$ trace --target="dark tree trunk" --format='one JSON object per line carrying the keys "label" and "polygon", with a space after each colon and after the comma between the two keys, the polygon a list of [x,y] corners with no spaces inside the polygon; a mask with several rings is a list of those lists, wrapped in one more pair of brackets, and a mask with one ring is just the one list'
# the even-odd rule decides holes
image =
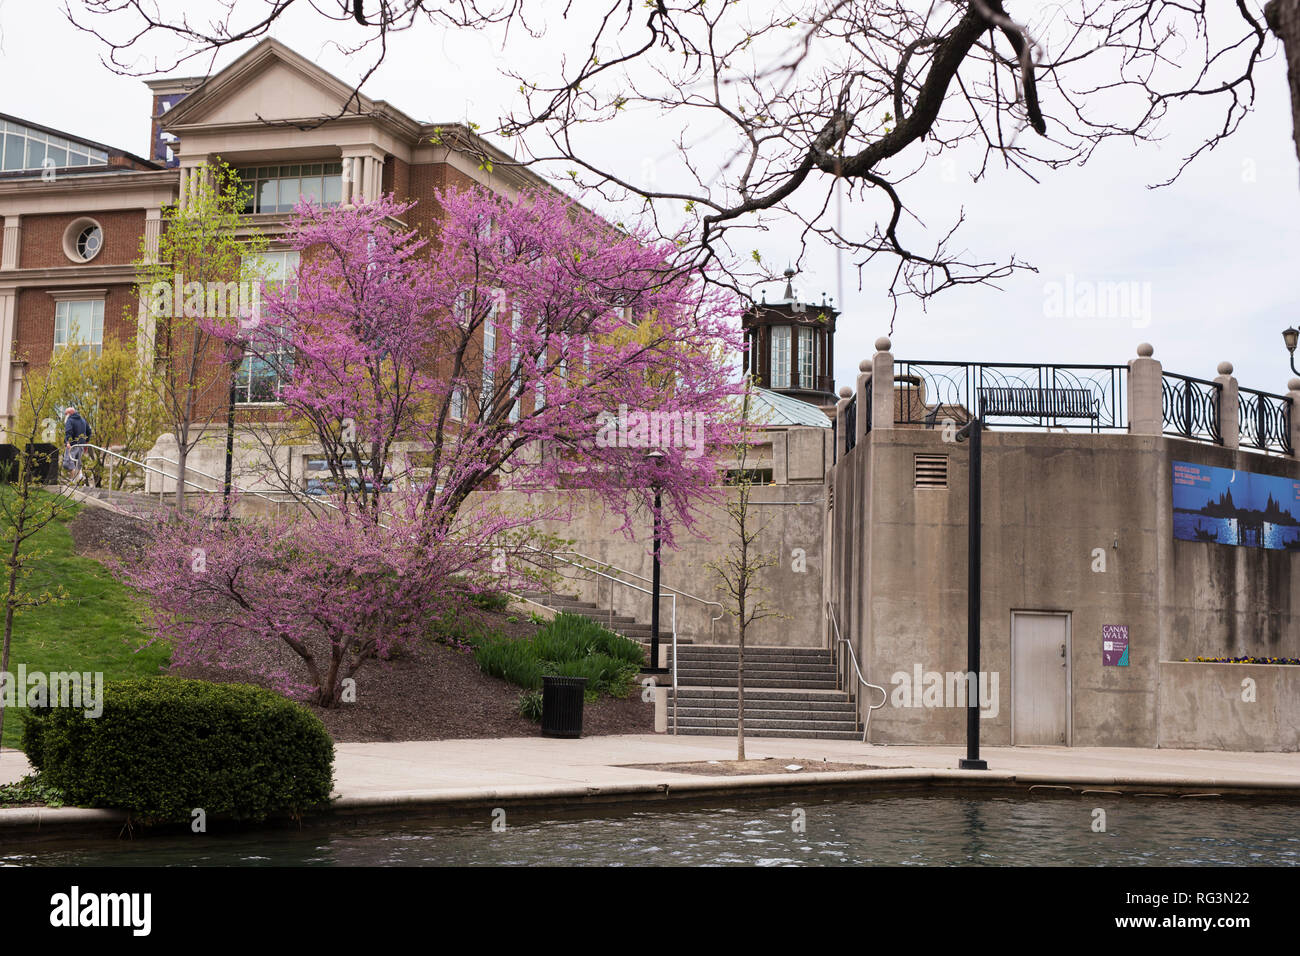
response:
{"label": "dark tree trunk", "polygon": [[1265,9],[1265,17],[1270,28],[1282,41],[1287,62],[1293,119],[1293,137],[1296,143],[1297,157],[1300,158],[1300,0],[1270,0]]}

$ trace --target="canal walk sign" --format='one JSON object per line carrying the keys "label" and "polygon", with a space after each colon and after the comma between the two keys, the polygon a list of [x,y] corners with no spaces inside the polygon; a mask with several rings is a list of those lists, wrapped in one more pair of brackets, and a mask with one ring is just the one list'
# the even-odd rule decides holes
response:
{"label": "canal walk sign", "polygon": [[1103,666],[1129,666],[1129,625],[1103,625]]}
{"label": "canal walk sign", "polygon": [[1176,539],[1278,550],[1300,551],[1300,482],[1289,478],[1176,461],[1172,465],[1172,486],[1174,533]]}

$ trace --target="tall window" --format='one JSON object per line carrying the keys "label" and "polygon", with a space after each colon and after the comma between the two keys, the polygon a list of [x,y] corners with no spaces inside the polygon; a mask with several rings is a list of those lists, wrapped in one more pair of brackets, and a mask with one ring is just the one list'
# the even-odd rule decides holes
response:
{"label": "tall window", "polygon": [[536,372],[534,394],[534,409],[540,412],[545,406],[545,390],[546,384],[545,379],[547,360],[546,350],[544,347],[536,358]]}
{"label": "tall window", "polygon": [[[235,402],[243,404],[278,402],[283,385],[292,371],[293,354],[281,329],[268,324],[264,308],[258,328],[252,330],[250,348],[246,350],[236,375]],[[290,295],[296,294],[298,268],[300,264],[300,253],[294,249],[264,253],[259,264],[262,268],[266,290],[288,290]],[[244,266],[249,269],[254,264],[245,259]]]}
{"label": "tall window", "polygon": [[64,300],[56,302],[54,351],[58,352],[61,348],[70,347],[87,350],[96,355],[101,354],[103,339],[103,322],[104,300]]}
{"label": "tall window", "polygon": [[789,326],[773,326],[771,330],[772,334],[771,357],[771,374],[772,378],[771,387],[775,389],[789,388],[791,368],[790,358],[791,344],[791,331]]}
{"label": "tall window", "polygon": [[[521,373],[522,359],[518,339],[521,323],[521,315],[516,309],[512,314],[511,329],[511,390],[517,394],[522,377]],[[509,421],[514,422],[519,421],[521,409],[521,399],[517,396],[513,402],[509,414]]]}
{"label": "tall window", "polygon": [[495,374],[496,334],[495,321],[496,309],[494,305],[484,322],[483,331],[483,359],[481,407],[485,412],[490,412],[495,386]]}
{"label": "tall window", "polygon": [[811,328],[798,328],[798,350],[799,354],[798,369],[800,387],[806,389],[815,388],[815,356],[814,333]]}
{"label": "tall window", "polygon": [[455,385],[451,393],[450,416],[453,421],[462,421],[464,417],[465,401],[464,389],[459,385]]}
{"label": "tall window", "polygon": [[342,201],[342,163],[324,163],[243,168],[237,171],[245,198],[245,214],[288,212],[303,198],[310,198],[319,205],[336,206]]}

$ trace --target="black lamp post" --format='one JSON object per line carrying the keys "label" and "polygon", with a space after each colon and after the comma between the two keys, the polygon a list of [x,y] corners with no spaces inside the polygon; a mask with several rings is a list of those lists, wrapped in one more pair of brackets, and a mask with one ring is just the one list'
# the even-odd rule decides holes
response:
{"label": "black lamp post", "polygon": [[968,542],[968,622],[967,755],[959,761],[959,769],[988,770],[987,763],[979,757],[979,704],[981,581],[981,523],[982,519],[981,482],[982,461],[981,436],[984,427],[981,414],[973,419],[957,433],[957,442],[970,438]]}
{"label": "black lamp post", "polygon": [[650,666],[643,671],[647,673],[668,673],[668,668],[660,666],[659,652],[660,634],[660,623],[661,567],[660,557],[661,539],[661,491],[658,473],[658,467],[665,456],[661,450],[656,449],[649,452],[646,457],[651,468],[654,493],[652,597]]}
{"label": "black lamp post", "polygon": [[234,441],[235,419],[235,410],[237,395],[237,376],[239,365],[232,362],[228,401],[224,474],[222,520],[228,520],[230,513],[230,501],[232,485],[233,447]]}
{"label": "black lamp post", "polygon": [[1300,339],[1300,331],[1293,327],[1289,327],[1282,333],[1287,350],[1290,354],[1290,364],[1293,374],[1300,376],[1300,370],[1297,370],[1295,359],[1295,353],[1298,339]]}

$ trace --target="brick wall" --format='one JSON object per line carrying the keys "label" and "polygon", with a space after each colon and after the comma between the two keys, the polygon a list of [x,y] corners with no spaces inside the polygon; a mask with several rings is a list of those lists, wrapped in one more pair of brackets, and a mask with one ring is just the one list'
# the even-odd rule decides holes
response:
{"label": "brick wall", "polygon": [[[26,288],[19,291],[16,312],[15,338],[17,345],[15,360],[25,359],[35,367],[46,366],[50,360],[53,348],[56,301],[45,288],[34,289]],[[137,299],[133,285],[108,285],[104,308],[104,340],[130,343],[135,340]]]}
{"label": "brick wall", "polygon": [[[49,268],[64,267],[75,264],[63,253],[63,236],[69,225],[81,216],[74,214],[23,216],[19,268]],[[96,212],[92,218],[102,227],[104,247],[90,264],[95,265],[114,265],[129,264],[137,258],[144,230],[145,214],[141,209],[109,212]]]}

